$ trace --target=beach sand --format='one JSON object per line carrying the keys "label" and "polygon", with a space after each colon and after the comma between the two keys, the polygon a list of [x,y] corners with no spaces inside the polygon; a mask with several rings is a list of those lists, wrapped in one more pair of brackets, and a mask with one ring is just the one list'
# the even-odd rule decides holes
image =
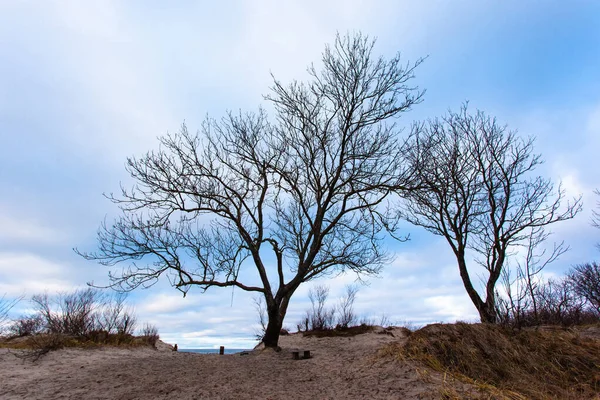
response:
{"label": "beach sand", "polygon": [[[161,343],[158,350],[147,348],[121,348],[107,347],[91,349],[64,349],[51,352],[34,363],[17,357],[18,350],[0,349],[0,399],[11,399],[431,399],[440,398],[440,388],[444,386],[444,377],[425,371],[420,365],[377,354],[379,350],[388,343],[407,340],[405,330],[398,328],[386,330],[379,328],[374,332],[348,337],[304,337],[299,333],[280,338],[281,352],[259,349],[244,355],[197,354],[171,351],[170,346]],[[311,350],[312,359],[293,360],[292,351],[297,350]],[[470,389],[455,382],[466,393]]]}

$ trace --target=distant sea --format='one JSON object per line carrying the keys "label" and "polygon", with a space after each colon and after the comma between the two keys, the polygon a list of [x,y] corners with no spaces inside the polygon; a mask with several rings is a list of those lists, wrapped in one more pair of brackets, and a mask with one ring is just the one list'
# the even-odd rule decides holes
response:
{"label": "distant sea", "polygon": [[[178,351],[181,352],[187,352],[205,354],[217,354],[219,353],[219,349],[210,348],[198,349],[187,349],[179,348]],[[251,351],[251,349],[247,349],[225,348],[224,354],[232,354],[241,352],[246,351]]]}

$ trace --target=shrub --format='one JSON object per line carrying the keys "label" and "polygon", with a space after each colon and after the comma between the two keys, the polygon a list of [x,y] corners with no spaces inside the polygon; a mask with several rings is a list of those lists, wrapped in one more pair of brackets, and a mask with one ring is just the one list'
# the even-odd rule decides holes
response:
{"label": "shrub", "polygon": [[156,326],[148,323],[146,323],[143,328],[142,331],[142,337],[146,343],[156,348],[156,344],[160,337],[158,333],[158,330]]}
{"label": "shrub", "polygon": [[309,294],[309,299],[312,305],[311,310],[307,311],[305,319],[309,321],[310,326],[310,330],[321,330],[332,329],[333,327],[335,316],[335,308],[328,309],[326,306],[326,302],[329,295],[329,288],[323,285],[319,285],[310,289]]}
{"label": "shrub", "polygon": [[10,334],[14,336],[21,337],[34,335],[42,332],[44,327],[44,322],[43,318],[39,315],[31,315],[29,316],[23,316],[11,324],[8,329]]}
{"label": "shrub", "polygon": [[329,330],[334,329],[335,313],[335,308],[326,308],[326,302],[329,295],[329,287],[322,285],[317,285],[309,290],[308,296],[311,303],[311,308],[306,311],[304,317],[298,325],[297,324],[298,331]]}
{"label": "shrub", "polygon": [[337,324],[336,328],[340,328],[343,329],[355,325],[356,321],[356,315],[354,312],[354,304],[358,290],[358,286],[347,285],[345,289],[346,291],[345,296],[341,300],[339,305],[337,309],[338,313]]}
{"label": "shrub", "polygon": [[600,316],[584,297],[576,290],[570,277],[555,279],[550,279],[544,282],[539,282],[531,293],[526,296],[520,296],[515,300],[510,293],[505,298],[498,296],[497,308],[500,325],[509,326],[519,329],[532,326],[549,325],[570,326],[594,323],[598,322]]}
{"label": "shrub", "polygon": [[135,329],[136,319],[132,309],[125,304],[126,296],[121,293],[107,294],[93,288],[86,288],[73,291],[60,293],[52,298],[46,294],[33,296],[32,301],[36,310],[36,318],[42,319],[44,329],[50,333],[67,335],[79,337],[87,336],[94,331],[104,331],[108,334],[132,335]]}
{"label": "shrub", "polygon": [[49,333],[82,336],[95,329],[95,322],[94,313],[99,298],[98,293],[95,289],[87,288],[68,293],[64,292],[59,294],[55,299],[51,298],[46,294],[33,296],[32,300],[37,310],[37,313],[44,319],[45,327]]}

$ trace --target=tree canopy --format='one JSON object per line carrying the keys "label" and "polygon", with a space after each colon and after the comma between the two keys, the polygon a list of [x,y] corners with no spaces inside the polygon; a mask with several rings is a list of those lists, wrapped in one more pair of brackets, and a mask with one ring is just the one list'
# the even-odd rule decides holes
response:
{"label": "tree canopy", "polygon": [[361,274],[376,274],[388,258],[380,243],[384,232],[396,230],[396,221],[388,202],[395,193],[410,186],[415,173],[402,162],[405,145],[393,120],[422,100],[423,92],[410,84],[416,67],[423,61],[404,62],[399,54],[389,59],[373,56],[374,41],[361,34],[336,36],[334,44],[325,48],[320,69],[309,67],[310,81],[285,84],[275,79],[267,99],[275,108],[272,120],[262,108],[256,113],[227,114],[223,119],[207,119],[198,133],[191,133],[184,124],[179,132],[160,138],[160,148],[140,158],[132,157],[127,160],[127,170],[136,183],[132,188],[122,188],[120,195],[108,197],[122,209],[122,215],[111,224],[103,223],[98,235],[99,249],[82,256],[109,266],[124,262],[127,267],[110,275],[112,286],[124,290],[148,287],[165,275],[174,287],[186,294],[190,288],[234,287],[263,294],[266,302],[268,323],[263,341],[267,346],[276,347],[290,298],[300,284],[324,274],[351,271]]}

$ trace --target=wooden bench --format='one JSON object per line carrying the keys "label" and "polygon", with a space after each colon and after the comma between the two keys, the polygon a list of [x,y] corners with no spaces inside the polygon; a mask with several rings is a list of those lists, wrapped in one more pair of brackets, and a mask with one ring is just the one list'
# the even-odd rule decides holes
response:
{"label": "wooden bench", "polygon": [[[292,355],[294,360],[300,360],[300,351],[298,350],[294,351],[292,351]],[[304,350],[302,359],[307,359],[311,358],[310,350]]]}

